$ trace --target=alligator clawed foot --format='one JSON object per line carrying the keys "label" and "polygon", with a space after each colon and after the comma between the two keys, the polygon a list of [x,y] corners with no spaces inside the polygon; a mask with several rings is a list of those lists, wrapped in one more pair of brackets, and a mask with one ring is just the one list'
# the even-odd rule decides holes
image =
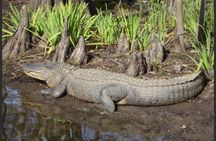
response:
{"label": "alligator clawed foot", "polygon": [[56,97],[60,97],[63,96],[65,91],[66,91],[66,85],[64,84],[59,84],[59,85],[53,88],[49,88],[40,90],[39,92],[44,95],[53,95],[51,96],[58,98]]}

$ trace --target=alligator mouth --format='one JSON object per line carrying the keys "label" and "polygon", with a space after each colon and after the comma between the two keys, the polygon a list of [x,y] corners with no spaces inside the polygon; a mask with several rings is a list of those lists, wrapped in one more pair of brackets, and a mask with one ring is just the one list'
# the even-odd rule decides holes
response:
{"label": "alligator mouth", "polygon": [[30,76],[34,78],[41,79],[43,78],[39,77],[41,73],[42,72],[33,72],[29,71],[25,71],[23,72]]}
{"label": "alligator mouth", "polygon": [[26,74],[34,78],[42,80],[48,80],[49,76],[49,74],[45,68],[42,64],[23,64],[25,65],[21,65],[23,66],[21,67],[25,74]]}

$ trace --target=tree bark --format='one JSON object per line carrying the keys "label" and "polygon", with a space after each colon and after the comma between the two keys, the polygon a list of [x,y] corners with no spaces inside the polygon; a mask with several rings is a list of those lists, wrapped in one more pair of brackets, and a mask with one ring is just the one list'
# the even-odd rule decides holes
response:
{"label": "tree bark", "polygon": [[141,52],[134,52],[131,56],[130,60],[130,64],[127,70],[127,74],[131,76],[136,76],[145,74],[150,72],[151,71],[152,71],[154,63],[161,64],[164,59],[165,54],[163,53],[165,52],[160,42],[153,36],[152,35],[151,44],[151,48],[147,50],[144,54]]}
{"label": "tree bark", "polygon": [[147,73],[147,66],[148,68],[146,61],[145,57],[144,57],[143,53],[140,52],[136,53],[138,52],[134,52],[131,56],[130,60],[130,64],[127,70],[127,74],[130,76],[134,76],[133,77],[135,76],[142,75],[146,73]]}
{"label": "tree bark", "polygon": [[205,0],[201,0],[200,10],[199,15],[198,23],[197,32],[197,38],[199,42],[204,42],[205,41],[205,37],[204,24],[205,10]]}
{"label": "tree bark", "polygon": [[147,65],[147,73],[149,73],[153,68],[153,64],[157,63],[156,64],[160,63],[158,64],[162,63],[162,62],[164,59],[165,54],[163,53],[165,52],[163,47],[162,46],[161,42],[156,39],[156,37],[152,35],[151,40],[151,48],[149,49],[145,52],[145,57]]}
{"label": "tree bark", "polygon": [[65,62],[66,58],[67,50],[68,52],[69,42],[68,28],[67,23],[67,18],[65,18],[64,21],[64,27],[60,42],[59,43],[57,46],[55,53],[53,57],[53,60],[51,61],[56,62],[61,62],[61,63]]}
{"label": "tree bark", "polygon": [[78,43],[75,48],[73,52],[70,57],[70,62],[75,65],[77,65],[86,64],[88,60],[88,56],[86,50],[85,43],[85,39],[81,36],[78,42]]}
{"label": "tree bark", "polygon": [[3,60],[10,56],[13,56],[19,54],[17,53],[22,53],[26,51],[29,47],[29,32],[25,29],[28,28],[29,23],[28,19],[28,15],[26,5],[23,5],[22,7],[21,14],[22,16],[21,21],[19,26],[13,35],[8,41],[4,47],[2,51],[2,54]]}
{"label": "tree bark", "polygon": [[176,25],[177,23],[176,28],[177,39],[176,44],[176,51],[179,52],[185,52],[184,39],[184,38],[183,34],[185,33],[184,29],[183,18],[183,13],[182,0],[175,0],[176,2]]}
{"label": "tree bark", "polygon": [[118,41],[118,46],[117,50],[118,48],[118,53],[122,54],[126,53],[129,49],[130,45],[128,40],[127,39],[126,35],[123,33],[122,32]]}

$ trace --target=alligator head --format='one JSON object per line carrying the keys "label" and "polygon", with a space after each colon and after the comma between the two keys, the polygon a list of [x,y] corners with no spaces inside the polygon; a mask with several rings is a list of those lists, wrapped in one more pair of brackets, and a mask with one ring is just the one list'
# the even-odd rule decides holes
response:
{"label": "alligator head", "polygon": [[25,64],[21,66],[23,67],[21,67],[25,74],[27,74],[27,75],[40,80],[44,81],[48,82],[47,83],[50,87],[54,87],[59,84],[63,77],[62,73],[60,72],[59,71],[60,65],[57,63],[48,63],[46,64],[38,63],[36,64]]}

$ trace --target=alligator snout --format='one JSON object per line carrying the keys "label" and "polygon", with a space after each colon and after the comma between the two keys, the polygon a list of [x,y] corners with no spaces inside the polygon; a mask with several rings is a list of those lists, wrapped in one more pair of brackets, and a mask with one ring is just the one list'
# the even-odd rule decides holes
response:
{"label": "alligator snout", "polygon": [[27,71],[29,67],[29,64],[23,64],[21,67],[22,72],[23,71]]}
{"label": "alligator snout", "polygon": [[39,66],[35,64],[24,64],[21,66],[21,70],[25,72],[25,73],[32,72],[36,72],[40,70],[41,70],[41,66]]}
{"label": "alligator snout", "polygon": [[21,69],[25,72],[29,72],[30,71],[34,72],[43,70],[46,66],[44,65],[46,64],[23,64],[21,67]]}
{"label": "alligator snout", "polygon": [[45,64],[41,64],[37,63],[39,64],[23,64],[21,67],[21,68],[24,72],[26,74],[34,78],[42,80],[48,80],[48,79],[50,75],[49,75],[51,71],[52,70],[47,69],[46,65]]}

